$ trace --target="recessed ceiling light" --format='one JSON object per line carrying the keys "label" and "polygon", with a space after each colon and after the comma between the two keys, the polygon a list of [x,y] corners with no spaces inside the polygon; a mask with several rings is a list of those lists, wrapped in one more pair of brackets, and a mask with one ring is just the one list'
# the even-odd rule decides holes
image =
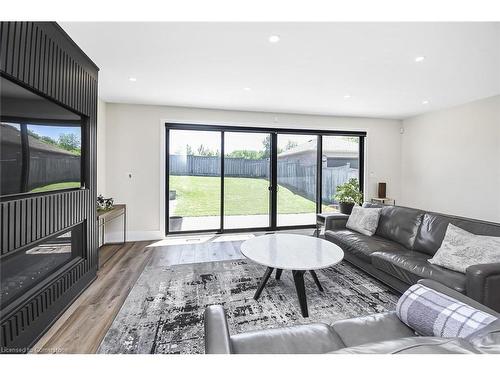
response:
{"label": "recessed ceiling light", "polygon": [[280,37],[277,35],[271,35],[269,38],[269,42],[272,43],[278,43],[280,41]]}
{"label": "recessed ceiling light", "polygon": [[132,82],[136,82],[137,80],[137,78],[133,77],[129,77],[129,81]]}
{"label": "recessed ceiling light", "polygon": [[345,96],[344,94],[344,99],[348,99],[351,98],[351,95],[347,94]]}
{"label": "recessed ceiling light", "polygon": [[425,56],[418,56],[415,58],[415,62],[419,63],[420,62],[424,61],[425,60]]}
{"label": "recessed ceiling light", "polygon": [[251,88],[249,87],[244,87],[243,90],[249,92],[247,91],[251,91]]}
{"label": "recessed ceiling light", "polygon": [[429,101],[427,100],[425,100],[421,102],[423,103],[421,104],[425,105],[429,104]]}

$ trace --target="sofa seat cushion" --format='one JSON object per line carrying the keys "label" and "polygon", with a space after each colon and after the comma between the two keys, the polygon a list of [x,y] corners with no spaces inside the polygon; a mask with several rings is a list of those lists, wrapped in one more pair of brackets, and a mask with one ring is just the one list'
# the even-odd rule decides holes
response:
{"label": "sofa seat cushion", "polygon": [[337,321],[331,325],[347,347],[361,345],[368,343],[415,336],[414,332],[407,326],[400,321],[395,312],[388,312],[361,317]]}
{"label": "sofa seat cushion", "polygon": [[375,252],[383,250],[395,250],[406,251],[405,248],[397,243],[378,236],[367,236],[357,232],[347,229],[342,230],[329,230],[325,232],[325,238],[341,247],[346,252],[354,255],[368,263],[371,263],[371,259],[370,255]]}
{"label": "sofa seat cushion", "polygon": [[371,254],[371,264],[378,269],[388,273],[408,284],[414,284],[423,278],[435,280],[461,293],[465,293],[466,287],[466,277],[464,274],[433,265],[428,262],[429,255],[414,251],[379,251]]}

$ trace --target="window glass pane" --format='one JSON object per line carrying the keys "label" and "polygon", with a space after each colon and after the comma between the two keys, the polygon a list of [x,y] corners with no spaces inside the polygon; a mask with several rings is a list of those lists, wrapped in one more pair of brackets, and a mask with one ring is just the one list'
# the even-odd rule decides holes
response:
{"label": "window glass pane", "polygon": [[224,163],[225,176],[224,181],[224,229],[269,227],[270,195],[269,187],[270,169],[270,134],[260,133],[225,132],[224,139],[225,158]]}
{"label": "window glass pane", "polygon": [[220,148],[221,144],[221,133],[210,131],[170,130],[169,139],[169,231],[216,230],[220,228],[221,164]]}
{"label": "window glass pane", "polygon": [[310,135],[278,134],[277,177],[278,186],[277,199],[277,226],[288,226],[314,224],[316,220],[317,152],[317,135]]}
{"label": "window glass pane", "polygon": [[322,155],[322,212],[338,212],[338,202],[335,201],[334,196],[337,186],[342,184],[353,178],[359,179],[359,137],[347,136],[323,136]]}

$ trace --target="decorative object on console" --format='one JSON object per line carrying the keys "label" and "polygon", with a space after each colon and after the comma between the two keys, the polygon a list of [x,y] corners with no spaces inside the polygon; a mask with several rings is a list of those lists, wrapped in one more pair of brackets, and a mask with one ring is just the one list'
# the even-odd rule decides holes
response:
{"label": "decorative object on console", "polygon": [[352,178],[347,182],[337,186],[336,191],[333,197],[335,201],[339,202],[339,209],[341,213],[346,214],[350,214],[354,205],[361,205],[363,201],[363,194],[360,190],[359,182],[357,178]]}
{"label": "decorative object on console", "polygon": [[465,338],[476,332],[496,320],[497,318],[485,312],[472,307],[449,296],[445,295],[423,285],[415,284],[408,289],[400,298],[397,305],[396,312],[400,320],[419,334],[423,336],[446,337]]}
{"label": "decorative object on console", "polygon": [[378,183],[378,198],[386,198],[386,184],[385,182],[382,182]]}
{"label": "decorative object on console", "polygon": [[434,257],[428,260],[429,263],[440,266],[466,274],[466,269],[470,266],[480,264],[500,263],[500,237],[475,235],[452,224],[448,224],[445,236],[441,245]]}
{"label": "decorative object on console", "polygon": [[104,198],[102,194],[100,194],[97,198],[97,210],[100,211],[105,211],[109,210],[113,208],[114,202],[113,198]]}
{"label": "decorative object on console", "polygon": [[348,219],[346,224],[346,228],[350,229],[357,232],[364,234],[368,236],[372,236],[376,232],[380,215],[381,209],[379,208],[366,208],[354,206],[352,210],[351,214]]}

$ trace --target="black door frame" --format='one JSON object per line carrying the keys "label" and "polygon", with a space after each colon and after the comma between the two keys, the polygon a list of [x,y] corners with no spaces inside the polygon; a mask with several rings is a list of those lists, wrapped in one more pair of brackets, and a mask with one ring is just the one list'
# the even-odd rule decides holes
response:
{"label": "black door frame", "polygon": [[[345,131],[310,129],[301,129],[258,127],[194,124],[166,122],[165,162],[165,234],[216,233],[230,233],[243,232],[314,228],[315,224],[290,226],[277,226],[277,138],[278,134],[317,135],[317,167],[316,212],[320,213],[322,209],[322,136],[354,136],[359,137],[359,180],[361,193],[364,188],[364,140],[367,132],[359,131]],[[169,177],[170,173],[169,166],[169,138],[170,130],[214,131],[221,133],[221,170],[220,225],[218,229],[179,231],[169,231]],[[270,176],[270,194],[269,227],[263,227],[224,229],[224,160],[225,132],[260,133],[268,133],[271,137]]]}

